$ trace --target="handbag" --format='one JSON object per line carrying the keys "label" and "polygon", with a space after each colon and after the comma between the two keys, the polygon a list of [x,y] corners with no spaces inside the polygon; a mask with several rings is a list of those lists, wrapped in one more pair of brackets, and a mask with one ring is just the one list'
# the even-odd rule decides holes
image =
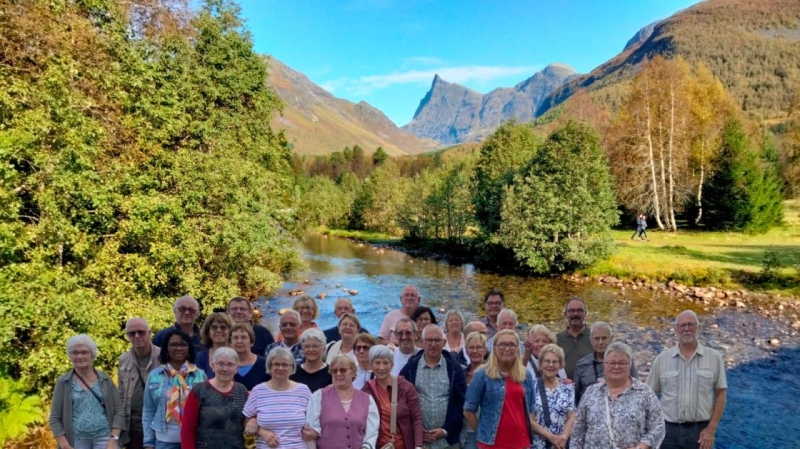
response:
{"label": "handbag", "polygon": [[398,382],[396,376],[392,378],[392,394],[391,398],[390,419],[390,429],[391,441],[380,448],[381,449],[395,449],[394,441],[395,441],[397,415],[397,400],[398,390],[397,386]]}
{"label": "handbag", "polygon": [[609,434],[613,449],[618,449],[615,436],[613,429],[613,425],[612,420],[610,413],[610,409],[609,405],[608,396],[604,394],[605,405],[606,419],[605,423]]}
{"label": "handbag", "polygon": [[[539,378],[541,379],[537,379],[538,392],[542,403],[543,417],[545,422],[545,426],[549,429],[551,428],[552,424],[550,412],[544,384],[544,379]],[[545,440],[545,447],[548,449],[552,448],[552,442]]]}

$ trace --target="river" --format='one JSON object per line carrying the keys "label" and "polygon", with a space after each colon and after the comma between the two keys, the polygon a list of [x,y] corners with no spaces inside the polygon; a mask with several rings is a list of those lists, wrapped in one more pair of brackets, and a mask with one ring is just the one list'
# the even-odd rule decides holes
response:
{"label": "river", "polygon": [[[459,308],[469,319],[480,317],[482,295],[491,288],[500,288],[506,294],[506,305],[517,312],[522,324],[543,323],[555,331],[564,326],[562,311],[566,298],[578,295],[586,301],[589,312],[588,321],[608,321],[616,331],[616,338],[625,341],[632,346],[642,379],[646,377],[650,362],[661,351],[675,343],[672,321],[679,311],[690,308],[701,316],[701,342],[722,352],[728,366],[728,405],[719,429],[716,447],[728,449],[765,447],[800,449],[800,421],[796,416],[799,410],[800,378],[796,373],[800,362],[800,337],[786,318],[766,318],[749,310],[715,309],[677,299],[656,291],[628,291],[622,296],[617,289],[592,283],[577,284],[558,279],[546,279],[493,273],[477,269],[470,264],[454,265],[439,261],[413,258],[401,252],[312,233],[299,244],[307,267],[272,297],[259,303],[265,317],[263,323],[275,331],[279,309],[290,307],[295,298],[288,293],[300,290],[306,295],[327,294],[326,298],[318,300],[321,313],[317,322],[322,329],[334,326],[333,304],[338,297],[347,297],[352,300],[363,326],[376,333],[387,311],[400,307],[399,294],[405,284],[414,284],[419,288],[423,304],[431,307],[441,320],[440,309]],[[780,347],[772,347],[768,341],[780,336]]]}

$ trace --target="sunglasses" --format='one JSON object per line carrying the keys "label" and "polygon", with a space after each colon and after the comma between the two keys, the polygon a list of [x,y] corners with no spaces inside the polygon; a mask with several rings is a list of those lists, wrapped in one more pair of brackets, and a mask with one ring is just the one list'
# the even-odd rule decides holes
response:
{"label": "sunglasses", "polygon": [[135,330],[131,331],[127,331],[126,333],[128,337],[143,336],[144,336],[149,332],[146,330]]}

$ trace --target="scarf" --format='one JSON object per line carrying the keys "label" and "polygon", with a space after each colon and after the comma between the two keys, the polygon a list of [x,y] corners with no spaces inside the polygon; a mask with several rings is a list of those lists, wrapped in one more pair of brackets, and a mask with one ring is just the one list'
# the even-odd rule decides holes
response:
{"label": "scarf", "polygon": [[190,374],[196,372],[198,368],[193,364],[187,362],[181,366],[181,370],[177,371],[168,363],[164,365],[167,372],[170,378],[169,383],[169,388],[167,392],[166,417],[166,422],[173,418],[180,425],[181,423],[182,411],[189,393],[191,389],[186,381],[186,377]]}

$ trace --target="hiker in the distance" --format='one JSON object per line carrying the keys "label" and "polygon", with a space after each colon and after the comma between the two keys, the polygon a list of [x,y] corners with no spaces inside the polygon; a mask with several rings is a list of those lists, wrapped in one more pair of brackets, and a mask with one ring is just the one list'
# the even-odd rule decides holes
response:
{"label": "hiker in the distance", "polygon": [[643,239],[648,241],[646,232],[647,224],[646,214],[641,214],[637,216],[637,227],[631,238],[632,241],[638,234],[638,238],[641,240]]}

